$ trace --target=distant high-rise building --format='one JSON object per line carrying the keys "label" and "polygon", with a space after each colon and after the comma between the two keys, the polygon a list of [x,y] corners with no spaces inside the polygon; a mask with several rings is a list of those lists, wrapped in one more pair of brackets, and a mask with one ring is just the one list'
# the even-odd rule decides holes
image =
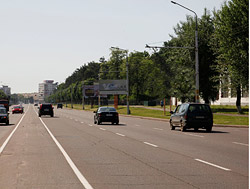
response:
{"label": "distant high-rise building", "polygon": [[44,102],[46,97],[50,96],[57,87],[58,83],[56,83],[58,82],[54,83],[54,80],[44,80],[43,83],[39,83],[39,102],[42,103]]}

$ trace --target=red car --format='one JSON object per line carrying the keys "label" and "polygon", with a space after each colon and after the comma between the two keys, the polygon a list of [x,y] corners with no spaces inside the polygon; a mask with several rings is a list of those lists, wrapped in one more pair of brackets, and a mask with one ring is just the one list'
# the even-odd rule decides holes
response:
{"label": "red car", "polygon": [[17,113],[23,113],[23,107],[21,106],[14,106],[12,109],[12,114]]}

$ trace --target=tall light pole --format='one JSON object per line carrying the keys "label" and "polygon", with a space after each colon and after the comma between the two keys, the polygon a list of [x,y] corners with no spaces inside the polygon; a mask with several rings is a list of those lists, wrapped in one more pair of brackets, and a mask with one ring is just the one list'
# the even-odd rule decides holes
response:
{"label": "tall light pole", "polygon": [[198,50],[198,29],[197,16],[196,12],[195,12],[192,10],[176,2],[172,1],[170,2],[174,4],[175,4],[185,9],[190,11],[195,14],[196,23],[195,32],[195,63],[196,61],[195,66],[196,83],[195,98],[195,102],[198,103],[199,103],[200,99],[199,101],[199,67]]}
{"label": "tall light pole", "polygon": [[120,51],[125,51],[126,53],[126,83],[127,97],[127,115],[131,114],[130,113],[129,106],[129,76],[128,61],[128,50],[123,49],[116,47],[110,47],[113,49],[122,50]]}

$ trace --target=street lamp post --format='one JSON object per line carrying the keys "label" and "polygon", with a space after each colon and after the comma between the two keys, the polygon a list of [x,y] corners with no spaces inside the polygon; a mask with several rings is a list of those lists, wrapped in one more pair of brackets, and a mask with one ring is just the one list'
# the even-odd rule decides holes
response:
{"label": "street lamp post", "polygon": [[195,32],[195,63],[196,61],[195,66],[196,83],[195,98],[195,102],[198,103],[199,103],[199,67],[198,50],[198,29],[197,16],[196,12],[195,12],[192,10],[176,2],[172,1],[170,2],[174,4],[175,4],[185,9],[190,11],[195,14],[196,23]]}

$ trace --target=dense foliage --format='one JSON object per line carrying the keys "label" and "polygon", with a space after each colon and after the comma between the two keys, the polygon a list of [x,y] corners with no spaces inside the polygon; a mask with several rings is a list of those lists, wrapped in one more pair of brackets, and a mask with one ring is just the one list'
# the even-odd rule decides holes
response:
{"label": "dense foliage", "polygon": [[[195,47],[195,18],[191,16],[187,16],[186,21],[178,23],[174,29],[175,35],[168,41],[164,43],[164,48],[151,54],[147,52],[128,52],[124,50],[116,48],[110,49],[111,53],[108,61],[101,57],[99,62],[91,62],[86,64],[75,70],[73,74],[66,79],[65,83],[60,84],[57,90],[47,100],[56,102],[63,101],[67,101],[82,102],[82,88],[83,84],[92,84],[100,79],[126,79],[126,60],[129,64],[129,87],[130,99],[138,104],[142,101],[166,98],[174,96],[183,101],[194,101],[195,91],[195,53],[194,49],[168,48],[171,47]],[[207,103],[217,100],[221,78],[230,78],[231,82],[231,87],[239,90],[243,87],[248,88],[248,84],[249,80],[248,75],[248,44],[248,0],[234,0],[224,3],[219,11],[214,11],[213,16],[206,8],[202,17],[198,19],[199,53],[200,93],[201,98]],[[238,98],[237,105],[239,105],[241,95],[237,93]],[[126,97],[121,95],[120,99]]]}

